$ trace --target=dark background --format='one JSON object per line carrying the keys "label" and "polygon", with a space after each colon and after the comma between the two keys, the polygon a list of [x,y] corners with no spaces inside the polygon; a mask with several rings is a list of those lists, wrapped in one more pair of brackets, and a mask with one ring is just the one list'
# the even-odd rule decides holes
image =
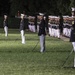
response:
{"label": "dark background", "polygon": [[48,15],[57,15],[55,16],[62,15],[71,15],[71,7],[75,7],[75,0],[0,0],[0,17],[1,15],[0,20],[0,27],[4,27],[2,26],[3,22],[3,15],[6,14],[10,17],[9,20],[9,27],[12,28],[18,28],[19,26],[19,19],[15,18],[13,17],[18,14],[18,10],[20,13],[24,13],[28,15],[35,15],[40,12],[45,13]]}
{"label": "dark background", "polygon": [[4,15],[2,14],[7,13],[8,15],[15,16],[13,15],[17,14],[18,11],[20,11],[20,13],[24,13],[23,12],[27,14],[33,14],[39,12],[43,12],[53,15],[57,15],[61,14],[66,15],[71,15],[71,7],[74,7],[75,5],[75,0],[0,0],[0,15]]}

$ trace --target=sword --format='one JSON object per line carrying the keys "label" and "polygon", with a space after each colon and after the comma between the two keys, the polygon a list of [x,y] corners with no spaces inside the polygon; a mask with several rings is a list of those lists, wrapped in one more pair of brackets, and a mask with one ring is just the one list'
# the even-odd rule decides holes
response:
{"label": "sword", "polygon": [[67,61],[72,53],[73,53],[74,50],[72,49],[68,56],[67,55],[66,62],[65,60],[62,66],[64,66]]}

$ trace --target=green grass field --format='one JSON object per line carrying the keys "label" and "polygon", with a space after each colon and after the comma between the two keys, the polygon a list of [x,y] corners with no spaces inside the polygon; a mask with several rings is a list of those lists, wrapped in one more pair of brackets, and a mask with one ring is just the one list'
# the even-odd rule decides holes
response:
{"label": "green grass field", "polygon": [[[7,38],[6,36],[5,38],[3,29],[0,29],[0,75],[75,75],[75,69],[71,67],[73,67],[73,57],[74,53],[71,54],[71,55],[65,64],[64,67],[62,66],[64,62],[65,62],[67,57],[72,49],[72,47],[71,42],[66,42],[60,39],[55,38],[47,36],[46,37],[46,52],[44,53],[40,53],[40,44],[38,43],[37,47],[36,45],[39,40],[39,38],[37,34],[38,33],[25,32],[26,44],[21,44],[21,40],[20,33],[18,29],[11,29],[9,30],[9,34]],[[34,50],[35,45],[36,47]]]}

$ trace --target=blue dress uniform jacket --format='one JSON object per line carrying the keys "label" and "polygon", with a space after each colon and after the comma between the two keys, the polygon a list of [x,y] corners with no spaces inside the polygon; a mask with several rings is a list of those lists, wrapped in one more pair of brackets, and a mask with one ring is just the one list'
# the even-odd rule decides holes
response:
{"label": "blue dress uniform jacket", "polygon": [[75,42],[75,32],[74,28],[71,32],[70,41],[71,42]]}
{"label": "blue dress uniform jacket", "polygon": [[25,30],[24,20],[21,20],[20,23],[20,31],[23,30]]}
{"label": "blue dress uniform jacket", "polygon": [[8,21],[6,20],[3,21],[3,25],[4,27],[7,26],[8,28]]}
{"label": "blue dress uniform jacket", "polygon": [[70,42],[75,42],[75,21],[74,24],[73,23],[72,28],[70,38]]}
{"label": "blue dress uniform jacket", "polygon": [[41,34],[46,35],[45,29],[46,25],[45,26],[45,21],[46,20],[42,19],[39,25],[39,29],[38,36],[43,35]]}

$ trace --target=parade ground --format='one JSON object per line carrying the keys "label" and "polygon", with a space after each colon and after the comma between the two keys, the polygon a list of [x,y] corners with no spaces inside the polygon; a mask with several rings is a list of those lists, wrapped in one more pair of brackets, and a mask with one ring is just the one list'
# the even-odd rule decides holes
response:
{"label": "parade ground", "polygon": [[74,55],[74,53],[71,54],[67,60],[66,59],[70,53],[72,49],[72,45],[71,42],[67,41],[63,41],[62,39],[54,38],[56,37],[51,37],[47,35],[46,38],[46,51],[44,53],[40,53],[40,47],[39,38],[37,33],[33,33],[29,31],[25,31],[25,34],[26,44],[22,44],[21,42],[21,38],[20,34],[19,29],[9,29],[8,33],[8,37],[5,37],[4,32],[4,30],[2,29],[0,29],[0,75],[75,75],[75,68],[73,68],[73,64],[74,60],[73,61],[74,57],[73,59]]}

